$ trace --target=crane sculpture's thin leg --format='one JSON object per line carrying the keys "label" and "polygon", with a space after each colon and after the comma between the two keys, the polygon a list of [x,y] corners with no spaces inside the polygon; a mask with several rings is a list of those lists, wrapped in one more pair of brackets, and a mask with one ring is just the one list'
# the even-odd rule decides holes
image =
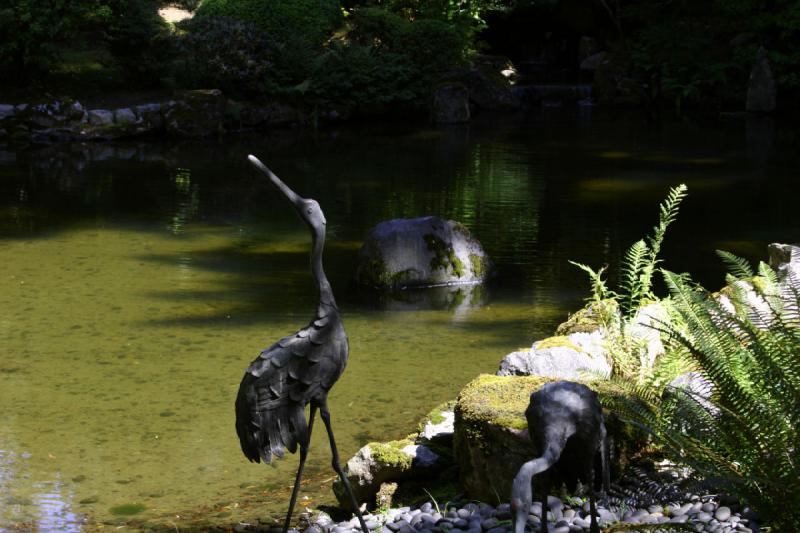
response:
{"label": "crane sculpture's thin leg", "polygon": [[597,522],[598,518],[595,499],[594,480],[594,469],[592,465],[589,470],[589,492],[590,514],[590,533],[601,533]]}
{"label": "crane sculpture's thin leg", "polygon": [[317,408],[315,404],[311,403],[309,419],[307,428],[306,441],[300,443],[300,459],[299,466],[296,477],[284,525],[283,532],[286,533],[290,527],[291,519],[296,500],[307,455],[312,431]]}
{"label": "crane sculpture's thin leg", "polygon": [[326,427],[330,444],[332,456],[332,466],[340,478],[345,487],[354,510],[359,520],[362,529],[364,533],[370,533],[368,529],[361,513],[356,499],[351,486],[340,464],[339,457],[330,420],[330,413],[327,404],[327,400],[320,401],[320,415]]}
{"label": "crane sculpture's thin leg", "polygon": [[541,483],[543,492],[542,494],[541,513],[541,533],[549,533],[548,524],[548,513],[549,509],[548,500],[548,496],[550,485],[550,473],[546,472],[542,477]]}

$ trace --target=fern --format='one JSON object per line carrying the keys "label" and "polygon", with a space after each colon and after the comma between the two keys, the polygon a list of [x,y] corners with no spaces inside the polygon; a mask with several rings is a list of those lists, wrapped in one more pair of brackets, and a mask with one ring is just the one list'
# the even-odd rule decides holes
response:
{"label": "fern", "polygon": [[[659,256],[662,243],[668,227],[677,217],[679,206],[687,193],[687,185],[681,184],[671,189],[659,209],[659,220],[651,236],[636,242],[628,249],[620,265],[620,278],[617,292],[609,289],[603,277],[604,267],[596,271],[587,265],[573,261],[569,262],[589,274],[592,290],[591,302],[598,304],[605,299],[613,299],[620,311],[615,316],[616,320],[606,320],[605,335],[607,354],[612,364],[612,374],[619,376],[634,377],[640,382],[665,380],[666,373],[656,374],[652,357],[645,357],[648,347],[646,342],[638,342],[628,334],[628,325],[633,323],[638,310],[648,301],[657,299],[652,290],[652,281],[653,273],[660,261]],[[672,365],[673,370],[680,365]]]}
{"label": "fern", "polygon": [[774,531],[796,531],[800,520],[800,364],[800,327],[796,311],[800,305],[800,276],[789,274],[781,282],[770,268],[761,263],[756,277],[749,265],[734,256],[721,254],[737,283],[726,294],[733,305],[728,305],[692,282],[687,276],[662,271],[674,305],[683,326],[679,328],[673,322],[660,322],[657,328],[670,337],[673,349],[685,354],[713,387],[713,396],[705,398],[684,390],[654,388],[622,382],[621,386],[628,394],[618,397],[614,407],[634,424],[648,431],[672,455],[672,459],[687,464],[703,475],[715,478],[728,490],[737,494],[771,521]]}
{"label": "fern", "polygon": [[659,224],[653,228],[653,235],[648,238],[648,254],[641,267],[640,279],[641,287],[641,292],[643,297],[654,298],[651,290],[652,286],[652,277],[658,263],[660,262],[659,255],[662,243],[668,227],[677,217],[679,206],[682,201],[686,196],[688,190],[686,184],[682,184],[671,188],[665,200],[660,206]]}
{"label": "fern", "polygon": [[596,272],[585,264],[569,261],[589,274],[592,283],[593,297],[597,300],[599,288],[606,297],[613,297],[617,299],[624,316],[628,318],[632,317],[646,299],[657,299],[652,291],[652,279],[654,271],[660,262],[659,255],[665,234],[668,227],[677,217],[679,206],[687,194],[687,188],[685,184],[681,184],[675,187],[671,188],[666,198],[659,208],[659,222],[653,229],[653,234],[645,239],[636,241],[626,253],[620,266],[621,273],[619,292],[610,291],[600,277],[604,268]]}
{"label": "fern", "polygon": [[644,240],[640,240],[633,244],[626,254],[622,264],[621,273],[620,289],[621,299],[620,305],[626,315],[631,315],[639,306],[639,304],[642,299],[645,288],[643,284],[642,273],[648,257],[649,251],[647,246]]}
{"label": "fern", "polygon": [[588,274],[590,279],[592,294],[591,300],[595,302],[599,302],[612,296],[612,294],[602,277],[606,268],[605,266],[596,271],[587,265],[569,260],[569,263],[579,268]]}
{"label": "fern", "polygon": [[754,272],[746,260],[729,252],[720,250],[716,250],[717,255],[720,257],[727,266],[731,275],[738,279],[750,278],[754,276]]}

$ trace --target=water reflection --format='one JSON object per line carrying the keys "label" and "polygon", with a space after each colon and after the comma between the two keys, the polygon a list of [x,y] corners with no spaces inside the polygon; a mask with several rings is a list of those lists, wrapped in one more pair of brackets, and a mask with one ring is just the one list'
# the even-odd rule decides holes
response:
{"label": "water reflection", "polygon": [[84,519],[72,510],[74,494],[60,481],[58,473],[53,481],[32,482],[25,465],[32,456],[27,452],[18,453],[0,448],[0,499],[5,509],[2,515],[3,520],[8,520],[15,529],[42,531],[80,532]]}
{"label": "water reflection", "polygon": [[[757,259],[767,241],[796,238],[794,175],[798,153],[786,149],[795,138],[776,127],[768,150],[750,146],[743,122],[736,127],[685,123],[644,126],[636,120],[592,111],[591,121],[550,112],[523,120],[450,129],[350,129],[337,135],[292,133],[276,137],[237,137],[222,143],[68,145],[0,156],[0,337],[5,354],[0,361],[0,500],[0,529],[20,522],[42,530],[78,528],[84,518],[91,524],[182,522],[195,514],[224,525],[281,515],[296,457],[265,470],[243,461],[232,426],[232,403],[242,371],[259,350],[308,320],[316,298],[308,271],[308,233],[285,203],[251,174],[244,155],[257,153],[300,194],[319,199],[331,224],[324,260],[348,329],[351,346],[350,366],[330,396],[342,454],[351,454],[368,440],[402,437],[430,407],[453,397],[477,372],[494,372],[502,356],[548,333],[587,295],[587,280],[566,260],[615,265],[626,248],[655,224],[656,207],[670,185],[686,180],[691,193],[664,244],[666,267],[691,271],[712,284],[722,280],[712,249],[720,242]],[[497,267],[498,275],[489,285],[392,294],[362,291],[351,283],[358,247],[367,230],[384,219],[434,214],[461,221],[476,235]],[[306,494],[316,503],[331,503],[329,461],[324,440],[313,441]]]}

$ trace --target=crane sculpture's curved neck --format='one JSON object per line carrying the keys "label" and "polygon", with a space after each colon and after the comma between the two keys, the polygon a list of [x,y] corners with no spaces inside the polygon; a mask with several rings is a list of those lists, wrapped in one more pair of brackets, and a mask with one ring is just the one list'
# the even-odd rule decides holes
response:
{"label": "crane sculpture's curved neck", "polygon": [[312,237],[311,262],[311,270],[318,287],[318,307],[317,316],[324,316],[330,313],[331,309],[336,309],[336,305],[331,287],[323,268],[322,257],[325,239],[326,225],[325,217],[316,201],[300,197],[257,158],[249,154],[248,159],[290,203],[310,229]]}
{"label": "crane sculpture's curved neck", "polygon": [[323,269],[322,257],[325,239],[325,230],[323,225],[322,229],[312,228],[311,270],[318,287],[318,316],[322,316],[326,315],[330,312],[331,308],[335,309],[336,305],[331,286]]}

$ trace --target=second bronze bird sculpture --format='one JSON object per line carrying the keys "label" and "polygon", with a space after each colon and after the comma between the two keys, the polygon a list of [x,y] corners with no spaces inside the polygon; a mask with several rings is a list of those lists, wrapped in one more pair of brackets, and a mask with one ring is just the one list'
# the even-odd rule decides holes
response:
{"label": "second bronze bird sculpture", "polygon": [[[243,453],[250,461],[270,463],[274,456],[283,457],[285,449],[294,454],[299,446],[300,460],[283,530],[287,531],[290,525],[316,414],[318,410],[327,430],[332,456],[332,465],[345,487],[364,533],[369,533],[350,485],[341,467],[333,433],[327,399],[328,393],[343,372],[348,358],[348,341],[330,284],[323,270],[322,255],[326,230],[326,219],[317,201],[300,197],[255,157],[250,155],[249,160],[292,205],[309,228],[312,236],[311,270],[318,289],[318,304],[314,316],[308,325],[267,348],[250,364],[241,382],[236,401],[236,428]],[[305,408],[308,403],[311,407],[307,423],[305,416]]]}

